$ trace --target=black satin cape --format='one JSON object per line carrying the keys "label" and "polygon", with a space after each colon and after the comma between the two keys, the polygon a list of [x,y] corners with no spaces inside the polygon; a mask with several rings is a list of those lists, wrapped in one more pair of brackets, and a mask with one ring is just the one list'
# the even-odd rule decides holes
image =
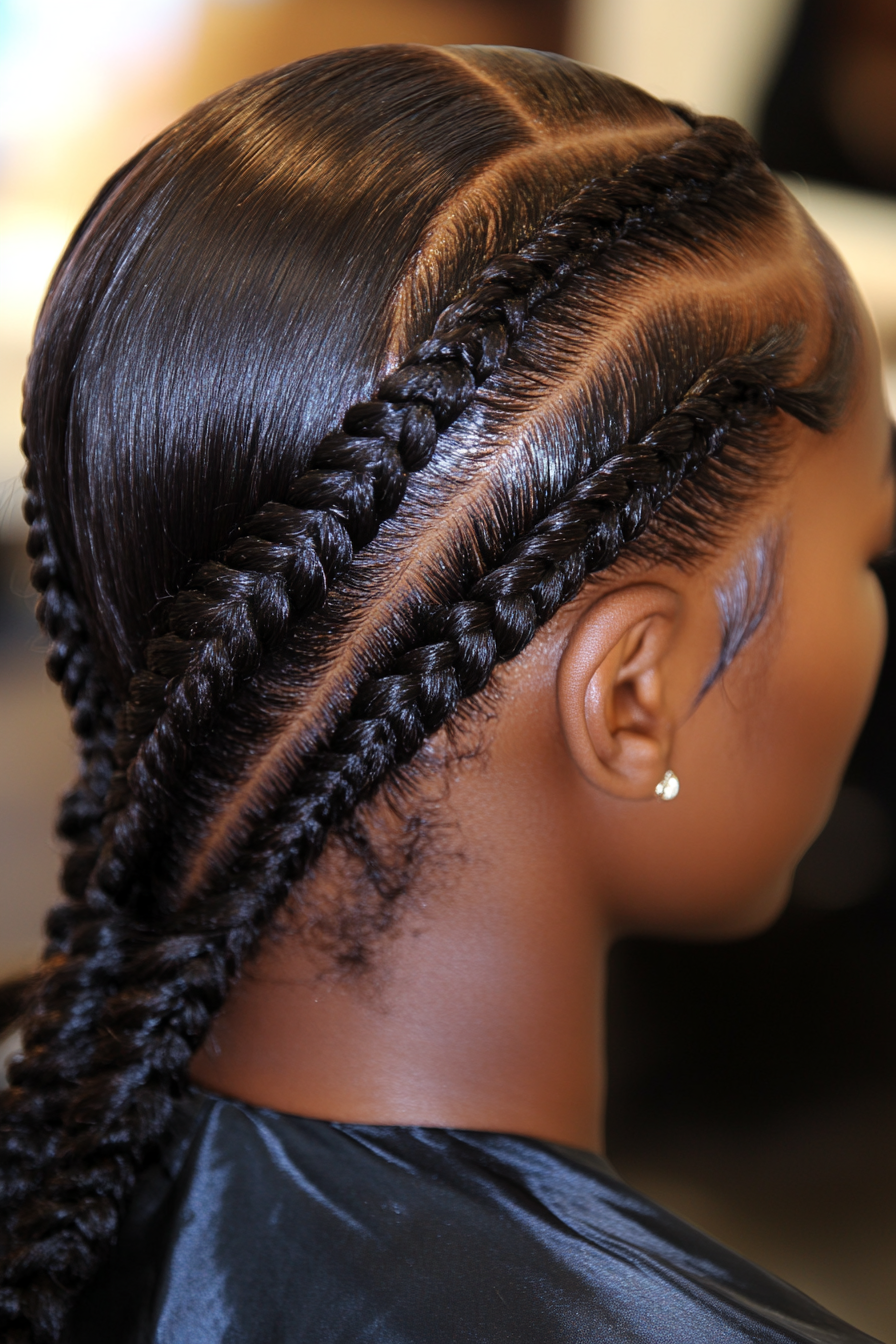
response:
{"label": "black satin cape", "polygon": [[853,1344],[870,1338],[627,1187],[600,1157],[531,1139],[484,1132],[328,1123],[281,1114],[195,1092],[179,1107],[173,1139],[161,1159],[140,1178],[114,1256],[81,1299],[76,1313],[75,1344],[500,1344],[729,1344],[745,1341]]}

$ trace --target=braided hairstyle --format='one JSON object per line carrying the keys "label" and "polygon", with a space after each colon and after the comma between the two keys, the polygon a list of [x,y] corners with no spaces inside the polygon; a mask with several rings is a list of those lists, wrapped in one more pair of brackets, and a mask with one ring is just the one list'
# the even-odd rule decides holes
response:
{"label": "braided hairstyle", "polygon": [[[248,81],[199,106],[124,167],[92,207],[59,266],[39,322],[26,396],[28,515],[42,623],[53,641],[49,671],[62,684],[82,746],[81,779],[63,803],[60,831],[72,844],[45,961],[33,987],[2,1116],[0,1317],[9,1340],[60,1340],[74,1299],[108,1252],[135,1176],[162,1142],[192,1057],[238,972],[287,898],[301,905],[308,869],[354,816],[597,571],[649,551],[683,564],[717,542],[768,480],[792,415],[821,431],[833,426],[848,393],[854,328],[844,276],[737,125],[697,118],[565,59],[506,49],[381,47],[329,54]],[[790,260],[772,276],[770,255]]]}

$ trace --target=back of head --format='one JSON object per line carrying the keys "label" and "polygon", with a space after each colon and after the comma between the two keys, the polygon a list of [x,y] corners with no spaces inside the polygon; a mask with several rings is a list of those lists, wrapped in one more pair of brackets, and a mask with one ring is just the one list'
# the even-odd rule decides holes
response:
{"label": "back of head", "polygon": [[[381,47],[327,54],[246,82],[202,104],[145,149],[107,185],[71,242],[43,307],[25,399],[31,546],[54,675],[62,684],[82,746],[82,775],[62,806],[67,901],[51,917],[48,959],[35,987],[6,1110],[4,1321],[41,1339],[57,1339],[72,1299],[104,1255],[135,1174],[154,1149],[209,1021],[268,923],[333,835],[584,583],[628,553],[691,559],[720,536],[764,480],[778,445],[781,410],[826,428],[843,399],[851,334],[838,277],[744,132],[728,121],[702,121],[570,60],[508,49]],[[335,954],[363,961],[363,938]]]}

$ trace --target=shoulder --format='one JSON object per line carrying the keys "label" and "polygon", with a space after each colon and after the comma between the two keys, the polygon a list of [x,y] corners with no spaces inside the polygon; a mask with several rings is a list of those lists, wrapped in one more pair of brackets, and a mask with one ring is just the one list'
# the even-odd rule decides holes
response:
{"label": "shoulder", "polygon": [[818,1344],[856,1344],[865,1338],[798,1293],[631,1190],[600,1159],[519,1137],[432,1129],[327,1124],[210,1098],[192,1102],[182,1120],[180,1137],[139,1187],[115,1258],[84,1300],[81,1339],[94,1338],[115,1306],[113,1337],[125,1344],[206,1344],[235,1337],[249,1344],[374,1340],[381,1344],[423,1344],[435,1338],[489,1342],[619,1341],[672,1344],[808,1341]]}

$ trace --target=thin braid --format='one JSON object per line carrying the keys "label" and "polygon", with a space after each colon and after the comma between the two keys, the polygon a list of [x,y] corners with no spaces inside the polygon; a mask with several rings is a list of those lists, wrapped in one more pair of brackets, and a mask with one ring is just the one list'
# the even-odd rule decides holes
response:
{"label": "thin braid", "polygon": [[534,313],[577,274],[620,241],[678,217],[688,234],[692,227],[681,214],[708,201],[720,182],[757,162],[755,144],[735,123],[711,117],[669,149],[644,156],[607,181],[589,183],[551,216],[541,232],[515,254],[490,261],[462,298],[442,311],[433,331],[379,387],[376,400],[355,404],[345,415],[342,429],[321,441],[286,501],[269,503],[239,528],[239,534],[217,558],[204,564],[169,609],[166,631],[147,646],[147,669],[133,679],[116,750],[118,769],[110,797],[109,835],[94,877],[92,898],[97,908],[140,898],[152,879],[153,857],[164,850],[161,840],[190,757],[246,680],[298,622],[320,609],[331,586],[402,502],[410,475],[430,463],[439,435],[470,406],[478,388],[502,366]]}
{"label": "thin braid", "polygon": [[[59,686],[71,712],[71,724],[80,748],[78,781],[62,797],[56,832],[71,846],[62,868],[61,886],[72,902],[83,902],[87,882],[102,845],[102,824],[107,808],[107,796],[114,768],[115,716],[117,707],[106,682],[96,674],[93,653],[79,606],[63,579],[60,562],[41,500],[33,465],[28,461],[24,474],[25,498],[22,511],[29,528],[27,552],[32,561],[31,582],[39,597],[35,615],[50,641],[46,662],[48,674]],[[50,917],[51,948],[62,940],[67,907],[62,907]],[[23,436],[22,449],[28,459],[27,436]]]}

